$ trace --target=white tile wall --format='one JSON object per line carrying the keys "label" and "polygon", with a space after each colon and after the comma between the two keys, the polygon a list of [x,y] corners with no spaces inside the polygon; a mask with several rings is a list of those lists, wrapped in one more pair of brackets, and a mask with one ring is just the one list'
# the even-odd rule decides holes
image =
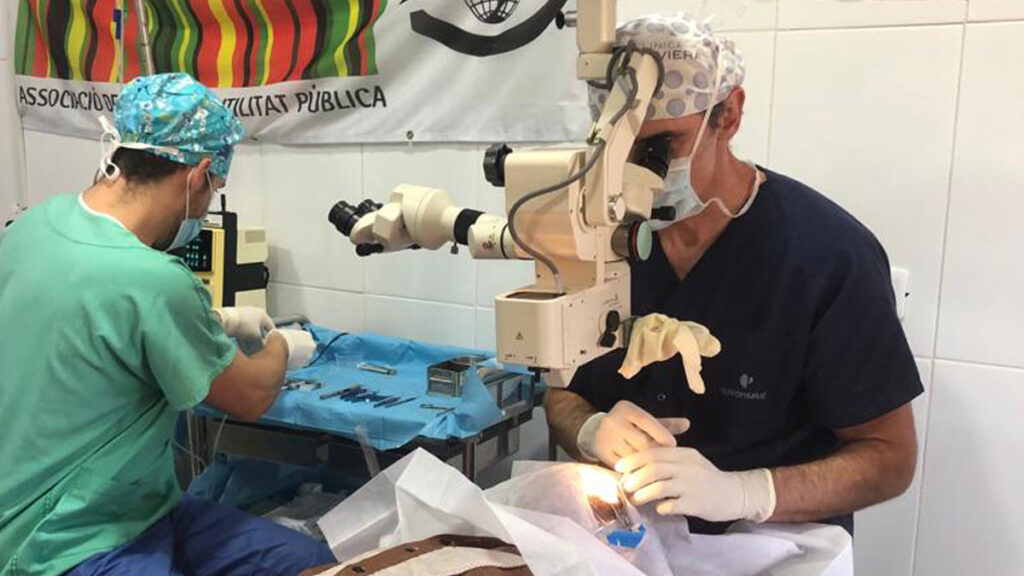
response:
{"label": "white tile wall", "polygon": [[647,14],[662,12],[686,11],[702,19],[710,17],[713,27],[718,30],[771,30],[775,27],[777,4],[776,0],[630,0],[618,3],[618,21],[623,22]]}
{"label": "white tile wall", "polygon": [[970,0],[968,18],[971,21],[1024,19],[1024,3],[1020,0]]}
{"label": "white tile wall", "polygon": [[741,128],[733,140],[734,151],[738,157],[751,160],[763,165],[768,163],[775,54],[775,32],[733,32],[723,34],[734,41],[746,64],[746,76],[743,84],[746,98]]}
{"label": "white tile wall", "polygon": [[276,318],[296,314],[302,314],[308,317],[313,323],[341,331],[362,331],[366,329],[364,309],[365,298],[363,294],[275,283],[270,285],[268,291],[268,312]]}
{"label": "white tile wall", "polygon": [[475,343],[476,309],[472,307],[417,300],[365,295],[365,307],[366,329],[383,335],[415,339],[441,344],[466,347],[473,347]]}
{"label": "white tile wall", "polygon": [[809,28],[830,28],[928,24],[964,22],[967,6],[966,0],[810,0],[779,0],[778,24],[780,29]]}
{"label": "white tile wall", "polygon": [[[482,178],[482,156],[477,145],[428,146],[420,145],[379,145],[365,147],[363,165],[365,180],[364,195],[380,200],[388,199],[393,188],[401,184],[413,184],[444,189],[456,205],[472,207],[476,204],[478,183]],[[435,251],[409,251],[372,256],[366,262],[366,290],[371,293],[470,305],[475,303],[476,281],[474,264],[465,250],[453,257],[446,248]]]}
{"label": "white tile wall", "polygon": [[496,346],[495,315],[493,308],[479,307],[476,310],[476,347],[481,349],[494,350]]}
{"label": "white tile wall", "polygon": [[4,60],[12,58],[14,38],[13,24],[9,20],[8,10],[6,6],[0,8],[0,60]]}
{"label": "white tile wall", "polygon": [[[909,269],[915,289],[904,323],[915,355],[932,355],[953,132],[962,26],[929,27],[785,32],[778,35],[770,162],[775,169],[798,178],[843,205],[870,228],[886,248],[892,265]],[[914,222],[913,234],[907,234],[907,222]]]}
{"label": "white tile wall", "polygon": [[917,365],[926,391],[912,402],[918,439],[918,462],[913,483],[904,494],[895,499],[859,512],[855,516],[855,573],[873,576],[908,576],[912,575],[914,546],[916,532],[924,456],[926,448],[932,373],[932,361],[924,359],[917,359]]}
{"label": "white tile wall", "polygon": [[1024,514],[1024,499],[1020,496],[1024,482],[1024,429],[1019,425],[1024,398],[1024,370],[951,362],[939,360],[935,364],[934,381],[928,443],[925,459],[915,571],[915,576],[960,576],[970,574],[990,576],[1020,576],[1024,570],[1024,547],[1019,526]]}
{"label": "white tile wall", "polygon": [[264,218],[271,244],[269,264],[273,281],[356,292],[362,292],[364,287],[364,261],[357,257],[350,243],[329,224],[327,217],[330,209],[336,201],[343,199],[356,203],[362,198],[362,152],[359,146],[335,147],[305,147],[301,148],[264,145],[260,165],[266,204]]}
{"label": "white tile wall", "polygon": [[1024,88],[1024,22],[993,24],[971,24],[967,28],[949,220],[947,234],[937,353],[941,357],[1024,367],[1024,269],[1020,249],[1024,244],[1024,204],[1021,200],[1024,189],[1024,113],[1020,97]]}
{"label": "white tile wall", "polygon": [[[27,189],[26,198],[30,207],[54,195],[82,192],[91,185],[98,167],[101,151],[98,141],[61,136],[31,131],[24,132],[25,151],[27,162]],[[59,162],[59,166],[55,166],[55,162]]]}
{"label": "white tile wall", "polygon": [[[266,199],[264,195],[263,178],[261,163],[263,159],[261,146],[247,143],[238,145],[235,149],[228,181],[222,191],[225,195],[228,209],[238,214],[240,225],[264,225],[264,210],[266,206]],[[216,197],[212,199],[213,209],[219,209],[220,198]]]}

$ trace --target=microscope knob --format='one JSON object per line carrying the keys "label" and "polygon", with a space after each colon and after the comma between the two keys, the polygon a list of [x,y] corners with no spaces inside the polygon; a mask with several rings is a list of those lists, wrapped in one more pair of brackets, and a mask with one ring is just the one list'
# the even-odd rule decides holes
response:
{"label": "microscope knob", "polygon": [[651,220],[670,221],[674,220],[676,216],[675,206],[663,206],[652,209],[651,214]]}
{"label": "microscope knob", "polygon": [[599,343],[602,347],[609,348],[614,347],[617,339],[615,334],[621,324],[621,317],[618,311],[612,310],[605,316],[605,329],[601,336]]}
{"label": "microscope knob", "polygon": [[513,150],[507,145],[503,143],[499,143],[490,145],[486,152],[483,166],[486,180],[493,185],[497,187],[505,187],[505,161],[507,157]]}
{"label": "microscope knob", "polygon": [[356,252],[358,256],[363,257],[378,253],[382,253],[384,251],[384,247],[379,244],[358,244],[356,247]]}
{"label": "microscope knob", "polygon": [[647,221],[639,221],[617,227],[612,234],[612,248],[615,254],[632,262],[646,261],[651,253],[653,242],[653,233]]}

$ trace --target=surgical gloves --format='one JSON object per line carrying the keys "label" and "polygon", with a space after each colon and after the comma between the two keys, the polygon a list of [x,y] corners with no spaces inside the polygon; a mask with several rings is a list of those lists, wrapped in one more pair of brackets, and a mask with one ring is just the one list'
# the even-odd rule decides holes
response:
{"label": "surgical gloves", "polygon": [[713,357],[721,351],[721,344],[705,327],[697,323],[680,321],[661,314],[650,314],[636,321],[633,327],[626,356],[619,370],[620,375],[628,379],[639,373],[642,368],[653,363],[670,359],[678,353],[681,357],[688,384],[692,391],[702,395],[706,389],[700,375],[701,367],[701,357]]}
{"label": "surgical gloves", "polygon": [[287,370],[296,370],[305,367],[310,361],[316,349],[316,344],[311,334],[305,330],[297,329],[276,329],[271,332],[279,335],[284,339],[288,349],[288,353]]}
{"label": "surgical gloves", "polygon": [[632,495],[632,500],[637,506],[656,501],[655,510],[662,515],[680,515],[695,516],[710,521],[749,520],[762,523],[772,516],[777,503],[772,473],[766,468],[737,472],[725,472],[720,470],[695,449],[674,447],[658,447],[623,458],[614,468],[623,475],[620,481],[624,490]]}
{"label": "surgical gloves", "polygon": [[623,457],[658,446],[669,446],[673,448],[676,444],[675,435],[683,433],[689,426],[689,421],[684,418],[673,418],[657,419],[630,401],[620,401],[607,413],[601,412],[593,415],[582,425],[577,435],[577,447],[582,456],[592,461],[598,461],[610,468]]}
{"label": "surgical gloves", "polygon": [[254,353],[262,348],[269,334],[273,332],[283,337],[288,349],[287,370],[294,370],[304,367],[310,360],[316,349],[316,345],[311,335],[303,329],[276,329],[273,321],[266,311],[257,307],[226,307],[213,310],[228,336],[237,339],[241,349],[247,354]]}
{"label": "surgical gloves", "polygon": [[213,309],[228,336],[236,339],[243,350],[260,349],[264,343],[266,335],[275,328],[275,324],[265,310],[257,307],[226,307]]}

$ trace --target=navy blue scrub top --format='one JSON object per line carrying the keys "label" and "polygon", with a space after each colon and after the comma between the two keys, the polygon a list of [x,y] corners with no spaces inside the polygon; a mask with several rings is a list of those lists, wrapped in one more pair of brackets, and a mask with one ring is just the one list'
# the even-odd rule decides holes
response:
{"label": "navy blue scrub top", "polygon": [[[621,400],[630,400],[658,417],[688,417],[692,427],[678,438],[679,445],[696,448],[720,469],[730,471],[793,465],[820,459],[834,453],[839,445],[833,430],[869,422],[909,402],[923,391],[916,365],[896,313],[887,255],[872,233],[842,208],[804,184],[762,168],[766,177],[748,213],[730,223],[681,282],[656,241],[649,260],[632,265],[631,289],[632,313],[636,316],[658,313],[703,324],[723,343],[720,355],[702,360],[706,393],[698,396],[689,389],[679,356],[647,367],[629,381],[617,373],[625,352],[621,350],[596,359],[579,369],[569,387],[603,412]],[[690,518],[691,532],[718,533],[728,526]],[[852,514],[822,521],[840,525],[853,534]]]}

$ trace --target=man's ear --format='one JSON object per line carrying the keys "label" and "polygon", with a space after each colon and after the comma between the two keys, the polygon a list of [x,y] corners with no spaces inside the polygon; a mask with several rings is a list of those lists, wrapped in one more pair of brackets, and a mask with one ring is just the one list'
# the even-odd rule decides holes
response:
{"label": "man's ear", "polygon": [[[194,192],[202,190],[204,186],[207,186],[209,181],[207,177],[211,166],[211,160],[208,158],[204,158],[193,168],[189,172],[188,176],[189,180],[188,184],[190,190]],[[212,177],[212,173],[209,175]]]}
{"label": "man's ear", "polygon": [[722,114],[719,120],[719,129],[727,139],[731,139],[738,131],[741,125],[745,101],[745,90],[741,87],[736,87],[730,94],[724,102],[725,106]]}

